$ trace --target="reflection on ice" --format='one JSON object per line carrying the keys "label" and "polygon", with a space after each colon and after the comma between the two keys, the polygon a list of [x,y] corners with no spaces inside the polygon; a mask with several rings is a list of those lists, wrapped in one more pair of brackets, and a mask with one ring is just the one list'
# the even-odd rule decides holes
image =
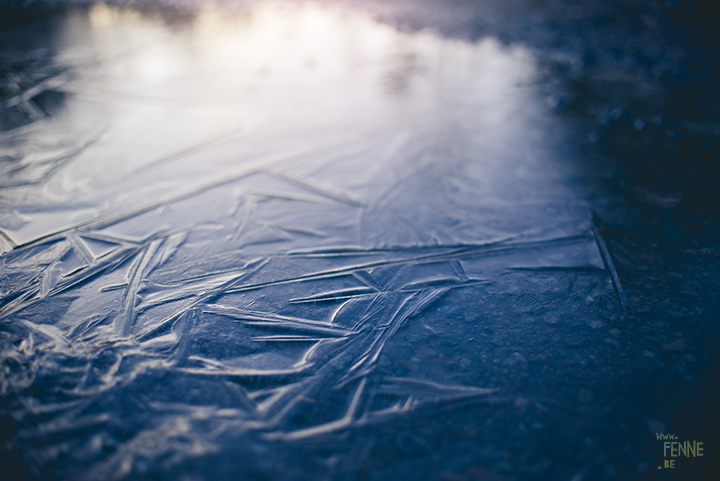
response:
{"label": "reflection on ice", "polygon": [[[489,402],[506,384],[509,368],[487,363],[487,355],[523,360],[549,336],[544,328],[527,326],[522,348],[486,338],[480,350],[465,339],[492,331],[498,340],[531,318],[596,328],[618,313],[622,289],[594,231],[583,196],[569,184],[574,172],[558,155],[562,131],[534,90],[535,65],[529,52],[488,39],[472,44],[443,39],[426,32],[405,35],[362,16],[326,7],[262,4],[237,14],[211,9],[177,22],[131,10],[116,10],[100,4],[64,18],[41,54],[21,50],[2,54],[28,58],[21,89],[6,101],[22,119],[3,132],[2,241],[1,355],[7,361],[0,389],[15,427],[8,450],[21,455],[35,475],[40,469],[87,479],[121,479],[158,469],[170,478],[173,467],[219,452],[254,452],[283,441],[276,450],[293,454],[293,440],[328,438],[349,466],[357,453],[342,442],[349,429],[376,429],[425,409],[445,410]],[[234,474],[281,469],[257,460],[230,468]],[[39,108],[38,96],[54,91],[63,104],[51,112]],[[505,363],[522,374],[528,363]]]}
{"label": "reflection on ice", "polygon": [[[22,164],[8,171],[9,185],[33,183],[42,185],[42,197],[58,204],[82,200],[99,208],[92,216],[132,204],[152,184],[154,193],[172,191],[203,176],[265,156],[307,148],[316,149],[349,144],[351,137],[367,144],[379,135],[400,138],[441,122],[462,122],[466,129],[481,129],[482,148],[500,152],[511,143],[522,149],[522,155],[536,158],[539,115],[534,99],[524,91],[533,76],[532,58],[519,48],[506,49],[491,39],[472,45],[444,40],[427,33],[406,36],[368,19],[318,7],[260,6],[249,12],[229,16],[221,11],[203,11],[188,23],[175,26],[125,10],[115,10],[98,3],[85,16],[77,14],[68,19],[53,61],[63,66],[62,84],[54,76],[29,90],[59,91],[68,96],[64,110],[32,134],[9,132],[16,146],[8,153]],[[58,215],[53,226],[47,218],[23,226],[3,225],[5,232],[20,245],[74,223]],[[33,106],[33,94],[20,94],[18,100]],[[377,165],[368,166],[365,159],[361,170],[376,173]],[[17,210],[27,212],[30,207],[20,202]],[[525,167],[502,165],[502,171]],[[372,163],[384,162],[377,156]]]}

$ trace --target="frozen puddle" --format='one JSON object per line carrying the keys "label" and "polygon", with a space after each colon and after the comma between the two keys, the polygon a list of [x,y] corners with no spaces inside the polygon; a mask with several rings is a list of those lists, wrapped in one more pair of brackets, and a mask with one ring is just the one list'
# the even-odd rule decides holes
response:
{"label": "frozen puddle", "polygon": [[435,419],[451,419],[456,406],[482,405],[502,396],[509,375],[527,373],[529,362],[562,334],[582,338],[582,329],[596,329],[621,313],[622,288],[590,219],[590,211],[564,141],[566,126],[552,116],[537,88],[538,70],[530,52],[489,39],[473,44],[443,39],[429,32],[406,34],[357,14],[311,5],[262,4],[243,12],[202,11],[193,17],[170,18],[100,5],[56,20],[39,45],[27,46],[18,39],[2,52],[18,93],[5,103],[17,119],[2,134],[0,305],[3,413],[14,422],[5,452],[17,452],[31,474],[72,479],[127,479],[154,470],[173,480],[172,469],[214,471],[191,462],[234,452],[222,473],[266,473],[275,478],[299,476],[274,458],[293,456],[301,439],[328,442],[295,466],[303,471],[363,457],[362,442],[347,440],[354,431],[372,439],[416,413],[431,412]]}

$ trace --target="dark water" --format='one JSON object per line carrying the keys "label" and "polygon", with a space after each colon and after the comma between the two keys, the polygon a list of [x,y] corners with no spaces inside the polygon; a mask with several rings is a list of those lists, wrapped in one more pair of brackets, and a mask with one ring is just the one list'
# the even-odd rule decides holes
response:
{"label": "dark water", "polygon": [[[0,416],[2,468],[13,479],[489,479],[697,479],[717,473],[718,275],[720,264],[717,199],[719,129],[713,16],[704,15],[704,5],[637,3],[525,4],[399,2],[392,4],[255,2],[243,4],[58,7],[54,4],[3,8],[5,29],[0,30],[1,141],[0,175]],[[704,443],[704,457],[664,457],[658,432]],[[677,467],[658,470],[670,458]]]}

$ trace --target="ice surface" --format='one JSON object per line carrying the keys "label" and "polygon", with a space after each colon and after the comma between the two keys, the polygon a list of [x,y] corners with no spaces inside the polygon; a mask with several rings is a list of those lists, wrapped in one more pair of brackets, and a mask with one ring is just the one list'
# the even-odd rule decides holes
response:
{"label": "ice surface", "polygon": [[[262,477],[294,479],[349,469],[366,460],[370,444],[350,438],[377,439],[385,430],[452,417],[453,412],[511,402],[512,381],[558,341],[569,344],[619,318],[624,308],[622,285],[591,214],[577,171],[563,141],[567,130],[538,91],[538,66],[530,51],[488,38],[472,43],[446,39],[429,32],[402,33],[360,14],[309,4],[298,6],[260,3],[239,14],[207,8],[183,23],[167,22],[155,14],[98,5],[56,18],[34,44],[27,46],[5,31],[4,76],[17,90],[3,101],[17,119],[2,131],[0,210],[0,329],[2,414],[9,419],[10,435],[3,448],[30,477],[68,479],[197,478]],[[37,99],[43,93],[55,95],[56,104]]]}

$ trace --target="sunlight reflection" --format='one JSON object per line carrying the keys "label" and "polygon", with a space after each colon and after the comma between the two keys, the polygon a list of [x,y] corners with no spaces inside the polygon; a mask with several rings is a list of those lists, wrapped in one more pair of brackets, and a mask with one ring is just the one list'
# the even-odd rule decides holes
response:
{"label": "sunlight reflection", "polygon": [[[531,55],[519,47],[508,48],[491,39],[472,44],[440,38],[430,32],[402,33],[366,17],[337,9],[309,4],[300,5],[261,3],[245,11],[233,13],[214,8],[206,8],[197,13],[189,24],[174,30],[160,19],[140,15],[134,10],[118,10],[98,3],[88,12],[93,34],[99,43],[118,42],[127,31],[135,31],[136,43],[145,43],[137,51],[118,62],[122,68],[115,68],[114,88],[183,101],[236,102],[264,111],[287,114],[293,112],[309,120],[331,125],[338,121],[355,119],[364,113],[371,116],[434,114],[464,105],[484,108],[483,117],[490,124],[506,119],[508,111],[518,107],[511,97],[517,94],[517,84],[533,79],[534,67]],[[103,44],[100,52],[108,51]]]}
{"label": "sunlight reflection", "polygon": [[[547,125],[547,108],[532,88],[537,69],[532,55],[521,47],[505,46],[490,37],[476,43],[447,39],[427,30],[406,34],[363,15],[319,4],[259,3],[239,11],[206,8],[185,16],[162,10],[122,9],[99,4],[68,17],[57,57],[74,66],[72,78],[64,87],[69,93],[63,115],[52,125],[75,131],[67,137],[89,145],[43,183],[42,192],[47,201],[67,203],[83,197],[86,209],[26,223],[20,229],[7,229],[21,243],[88,216],[95,216],[153,193],[158,195],[265,155],[353,137],[357,139],[423,130],[463,132],[484,153],[472,159],[489,183],[506,173],[527,170],[545,149],[541,124]],[[373,168],[380,172],[395,159],[376,155]],[[454,140],[445,140],[437,149],[451,149]],[[449,162],[442,155],[433,162]]]}

